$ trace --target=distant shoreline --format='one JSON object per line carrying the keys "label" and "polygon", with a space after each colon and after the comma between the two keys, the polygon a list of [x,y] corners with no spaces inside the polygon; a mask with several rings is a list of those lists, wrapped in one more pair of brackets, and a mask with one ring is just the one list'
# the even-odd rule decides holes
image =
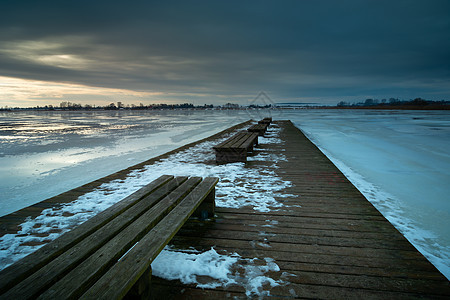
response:
{"label": "distant shoreline", "polygon": [[[317,109],[336,109],[341,110],[345,109],[356,110],[360,109],[367,110],[450,110],[450,105],[432,105],[420,106],[402,105],[394,106],[385,105],[381,106],[346,106],[342,107],[334,106],[300,106],[282,107],[260,108],[249,108],[245,107],[229,109],[227,108],[208,109],[213,111],[220,110],[254,110],[258,109],[281,110],[294,110]],[[127,109],[119,110],[97,109],[44,109],[38,108],[14,108],[12,109],[0,109],[0,112],[34,111],[61,112],[69,111],[72,112],[88,112],[105,111],[109,112],[114,111],[200,111],[198,110],[206,111],[203,109],[191,109],[187,108],[181,109],[149,109],[141,110]]]}
{"label": "distant shoreline", "polygon": [[323,109],[362,109],[381,110],[450,110],[450,105],[435,105],[419,106],[403,105],[395,106],[391,106],[387,105],[389,106],[369,106],[347,107],[335,107],[337,106],[329,107],[323,107]]}
{"label": "distant shoreline", "polygon": [[262,106],[241,106],[237,105],[230,107],[225,106],[207,107],[200,106],[198,107],[158,107],[130,108],[113,108],[115,109],[100,107],[92,108],[94,107],[76,107],[70,108],[48,107],[37,107],[21,108],[17,107],[13,108],[0,108],[0,112],[33,111],[52,111],[56,112],[69,111],[73,112],[76,111],[83,112],[110,111],[204,111],[255,110],[265,109],[272,110],[292,110],[315,109],[354,109],[387,110],[450,110],[450,101],[437,102],[433,101],[418,104],[405,102],[390,104],[392,103],[381,103],[369,105],[359,104],[337,105],[329,106],[310,103],[284,103]]}

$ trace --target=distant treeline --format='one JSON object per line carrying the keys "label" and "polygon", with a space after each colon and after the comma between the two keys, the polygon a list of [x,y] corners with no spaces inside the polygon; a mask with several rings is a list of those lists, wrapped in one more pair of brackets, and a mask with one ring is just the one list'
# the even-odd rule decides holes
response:
{"label": "distant treeline", "polygon": [[166,110],[189,109],[202,110],[206,109],[229,110],[234,110],[250,108],[252,109],[269,108],[273,105],[257,105],[241,106],[235,103],[228,103],[221,105],[205,104],[196,106],[191,103],[175,104],[153,104],[145,105],[141,103],[139,105],[131,104],[124,104],[121,102],[114,103],[104,106],[98,106],[86,104],[85,105],[64,101],[58,106],[48,105],[24,108],[14,107],[0,107],[0,111],[23,110],[68,110],[72,111],[87,110]]}
{"label": "distant treeline", "polygon": [[[189,109],[202,110],[206,109],[225,110],[254,109],[281,109],[298,108],[290,103],[280,103],[286,105],[257,105],[253,104],[248,106],[243,106],[233,103],[228,103],[221,105],[214,106],[213,104],[207,105],[208,104],[194,106],[192,103],[174,104],[153,104],[145,105],[141,103],[139,105],[131,104],[124,105],[122,102],[112,103],[105,106],[98,106],[86,104],[85,105],[68,102],[61,102],[59,106],[48,105],[24,108],[14,107],[0,107],[0,111],[25,110],[68,110],[72,111],[85,110],[166,110]],[[306,103],[307,105],[300,107],[304,109],[335,109],[339,108],[350,109],[400,109],[439,110],[450,110],[450,101],[443,100],[439,101],[426,100],[421,98],[417,98],[413,100],[400,100],[392,97],[388,100],[384,99],[367,99],[361,102],[352,103],[341,101],[335,106],[322,106],[315,103]],[[311,106],[308,104],[315,104],[317,105]]]}
{"label": "distant treeline", "polygon": [[384,99],[380,100],[376,99],[366,99],[365,101],[351,104],[348,102],[340,101],[335,108],[359,108],[382,109],[415,109],[446,110],[450,109],[450,101],[443,100],[439,101],[428,100],[420,98],[417,98],[413,100],[400,100],[395,98],[391,98],[388,100]]}
{"label": "distant treeline", "polygon": [[61,102],[59,106],[48,105],[24,108],[15,107],[15,108],[10,107],[0,108],[0,111],[13,110],[75,110],[73,111],[80,110],[160,110],[189,109],[207,109],[214,108],[214,105],[209,105],[195,106],[191,103],[175,104],[159,104],[143,105],[142,103],[138,105],[133,104],[129,105],[125,105],[120,102],[116,104],[114,103],[104,106],[98,106],[86,104],[84,105],[75,103],[67,102]]}

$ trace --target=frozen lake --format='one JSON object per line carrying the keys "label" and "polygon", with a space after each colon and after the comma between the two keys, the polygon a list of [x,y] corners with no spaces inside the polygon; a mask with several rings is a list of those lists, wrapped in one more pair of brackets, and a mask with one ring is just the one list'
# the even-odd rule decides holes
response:
{"label": "frozen lake", "polygon": [[271,114],[274,119],[289,119],[307,135],[384,215],[424,254],[448,277],[450,276],[450,196],[450,113],[441,111],[301,110],[274,111],[263,112],[231,111],[166,111],[160,112],[144,111],[54,112],[0,112],[0,215],[4,215],[163,153],[188,143],[208,136],[251,118],[257,119]]}
{"label": "frozen lake", "polygon": [[74,111],[48,112],[16,112],[10,113],[0,112],[0,215],[4,215],[123,169],[191,142],[201,139],[249,119],[245,113],[202,111],[122,111],[106,111],[78,112]]}

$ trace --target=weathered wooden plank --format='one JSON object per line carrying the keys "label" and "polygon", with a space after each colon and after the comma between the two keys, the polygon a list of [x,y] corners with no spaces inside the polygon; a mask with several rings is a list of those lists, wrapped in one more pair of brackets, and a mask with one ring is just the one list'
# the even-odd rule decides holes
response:
{"label": "weathered wooden plank", "polygon": [[406,239],[400,234],[394,235],[390,233],[374,231],[373,232],[337,229],[315,229],[299,227],[288,227],[281,225],[272,225],[267,222],[259,222],[259,224],[252,223],[246,222],[237,223],[213,222],[204,226],[199,227],[198,224],[192,223],[187,223],[180,232],[181,235],[188,235],[183,233],[192,231],[193,236],[196,232],[200,237],[203,232],[207,231],[238,232],[242,231],[247,232],[257,232],[261,234],[281,234],[295,236],[306,236],[323,237],[321,238],[329,237],[348,238],[376,240],[402,240]]}
{"label": "weathered wooden plank", "polygon": [[329,245],[301,244],[295,244],[275,242],[265,243],[267,242],[263,238],[256,240],[223,239],[191,236],[193,237],[176,236],[173,240],[174,245],[197,245],[203,248],[207,249],[211,247],[216,246],[220,248],[225,247],[235,247],[235,249],[260,249],[258,250],[270,249],[274,251],[287,251],[292,253],[292,255],[297,255],[297,253],[322,254],[326,254],[340,256],[363,257],[369,257],[382,259],[389,258],[393,258],[413,260],[424,260],[425,258],[417,251],[402,250],[378,248],[350,247],[333,246]]}
{"label": "weathered wooden plank", "polygon": [[343,254],[327,253],[295,252],[286,247],[281,249],[275,245],[275,247],[259,247],[254,243],[236,240],[213,240],[215,239],[202,240],[201,237],[181,237],[177,234],[171,242],[174,247],[182,249],[192,247],[199,251],[206,251],[214,247],[219,251],[224,250],[230,253],[236,252],[240,255],[247,258],[264,257],[270,257],[276,260],[276,262],[283,261],[290,263],[298,263],[300,268],[296,270],[302,270],[302,264],[320,265],[352,268],[353,267],[377,269],[385,270],[386,277],[390,275],[391,270],[402,270],[403,273],[407,272],[411,274],[419,274],[426,272],[428,277],[431,272],[441,281],[443,277],[441,273],[435,272],[435,267],[424,259],[407,259],[400,257],[385,256],[381,259],[377,257],[365,256],[364,257],[347,255]]}
{"label": "weathered wooden plank", "polygon": [[443,281],[443,276],[434,271],[434,267],[426,261],[421,262],[414,260],[399,261],[399,259],[387,258],[380,264],[378,259],[369,257],[363,258],[343,256],[337,257],[333,255],[323,254],[298,254],[293,256],[291,252],[283,251],[275,251],[268,249],[263,250],[253,249],[235,249],[227,248],[231,252],[238,252],[242,257],[250,259],[257,257],[272,257],[276,262],[280,268],[289,272],[299,270],[335,274],[370,275],[391,278],[390,277],[424,279]]}
{"label": "weathered wooden plank", "polygon": [[308,226],[308,228],[330,228],[328,229],[344,228],[348,230],[379,231],[392,232],[392,225],[386,221],[379,221],[373,222],[370,220],[346,219],[324,218],[305,217],[287,216],[277,215],[267,216],[260,214],[254,214],[220,213],[216,210],[217,214],[224,220],[242,220],[243,217],[247,218],[247,222],[272,220],[286,224],[290,224],[293,226]]}
{"label": "weathered wooden plank", "polygon": [[[286,216],[301,217],[318,218],[335,219],[358,220],[368,220],[375,221],[386,222],[386,219],[377,211],[373,211],[373,214],[360,214],[338,213],[323,213],[309,212],[301,210],[293,208],[286,210],[281,210],[278,208],[273,208],[278,210],[273,210],[268,213],[264,215],[269,216]],[[256,211],[251,208],[239,208],[239,213],[254,214],[259,214],[260,212]],[[233,208],[222,208],[220,207],[216,209],[218,213],[233,213],[237,210]]]}
{"label": "weathered wooden plank", "polygon": [[[376,299],[424,299],[424,295],[420,293],[404,292],[380,291],[361,288],[353,288],[295,283],[285,283],[270,289],[270,298],[297,299]],[[196,288],[192,285],[183,285],[176,281],[169,282],[164,280],[155,278],[152,287],[160,290],[158,295],[173,295],[173,299],[201,299],[205,296],[214,291],[213,295],[219,297],[223,295],[222,299],[226,299],[232,295],[240,299],[249,299],[245,295],[242,287],[237,285],[230,285],[225,288],[217,288],[213,290],[206,289],[204,290]],[[445,296],[433,295],[429,298],[438,299],[446,299]],[[218,294],[217,291],[222,291],[224,294]],[[258,296],[253,294],[254,298]]]}
{"label": "weathered wooden plank", "polygon": [[[114,237],[125,227],[134,221],[148,209],[153,206],[170,193],[181,184],[186,181],[187,177],[176,177],[149,195],[145,197],[125,211],[76,244],[32,274],[28,274],[28,277],[24,279],[1,296],[10,299],[21,298],[35,297],[66,274],[77,265]],[[49,243],[49,248],[54,243]]]}
{"label": "weathered wooden plank", "polygon": [[[314,285],[291,283],[287,286],[278,286],[271,289],[271,296],[276,297],[291,297],[307,299],[381,299],[379,300],[388,299],[424,299],[424,295],[419,293],[405,292],[380,291],[361,288],[353,288],[319,285]],[[445,297],[436,296],[432,296],[427,298],[439,299],[445,299]]]}
{"label": "weathered wooden plank", "polygon": [[[341,230],[363,232],[386,232],[390,233],[392,230],[388,225],[382,222],[378,222],[373,225],[370,221],[360,220],[331,219],[323,220],[320,218],[302,218],[287,216],[286,217],[280,216],[274,216],[264,217],[264,215],[248,214],[234,214],[228,213],[224,214],[220,213],[217,215],[221,218],[215,220],[218,222],[256,225],[260,224],[265,225],[271,224],[267,222],[277,222],[278,226],[290,228],[318,229],[329,230]],[[248,219],[244,218],[248,217]]]}
{"label": "weathered wooden plank", "polygon": [[241,147],[247,149],[248,153],[249,152],[253,151],[253,145],[257,144],[257,142],[255,142],[258,138],[258,134],[254,133],[249,133],[246,138],[241,145]]}
{"label": "weathered wooden plank", "polygon": [[252,136],[248,134],[250,133],[246,131],[242,131],[238,132],[231,137],[224,141],[213,147],[213,149],[217,149],[226,148],[237,147],[250,136]]}
{"label": "weathered wooden plank", "polygon": [[134,285],[137,280],[150,265],[155,257],[172,238],[190,216],[213,189],[218,181],[219,178],[207,177],[185,198],[160,222],[147,234],[125,255],[98,281],[81,297],[84,299],[116,299],[124,296],[127,291]]}
{"label": "weathered wooden plank", "polygon": [[354,204],[346,202],[336,202],[332,205],[324,205],[324,203],[312,202],[303,202],[289,200],[285,200],[281,199],[280,203],[284,206],[279,208],[286,211],[289,210],[303,211],[305,212],[330,214],[331,213],[339,214],[358,215],[380,215],[379,211],[375,210],[368,205],[360,205],[355,202]]}
{"label": "weathered wooden plank", "polygon": [[[274,242],[292,244],[301,244],[321,246],[350,247],[358,248],[379,249],[399,250],[410,251],[417,251],[406,239],[372,239],[352,237],[318,236],[296,235],[281,233],[276,233],[245,231],[224,231],[211,228],[202,233],[201,237],[206,238],[229,239],[238,239],[250,241],[263,241],[269,245]],[[183,236],[199,236],[199,233],[195,231],[187,231],[183,231]]]}
{"label": "weathered wooden plank", "polygon": [[247,132],[240,132],[235,135],[227,140],[213,147],[213,149],[218,150],[226,149],[245,148],[249,148],[249,145],[257,144],[257,135]]}
{"label": "weathered wooden plank", "polygon": [[[372,205],[363,203],[361,197],[349,196],[345,197],[345,195],[338,196],[330,193],[325,194],[303,195],[299,197],[290,199],[280,199],[282,203],[289,206],[296,205],[303,208],[314,207],[322,208],[331,207],[337,207],[338,209],[341,207],[345,207],[357,209],[361,208],[366,209]],[[277,196],[274,198],[278,200]]]}
{"label": "weathered wooden plank", "polygon": [[163,175],[154,181],[105,210],[79,226],[64,234],[50,244],[46,245],[24,258],[0,272],[0,294],[4,292],[34,272],[80,241],[89,235],[121,213],[137,203],[141,199],[153,193],[159,188],[173,178],[173,176]]}
{"label": "weathered wooden plank", "polygon": [[219,289],[202,289],[196,288],[191,285],[184,285],[176,281],[167,281],[163,279],[157,277],[153,277],[151,289],[152,293],[150,299],[158,300],[163,299],[179,299],[183,300],[190,299],[194,300],[203,299],[249,299],[245,296],[244,289],[240,292],[233,291],[233,292],[227,290]]}
{"label": "weathered wooden plank", "polygon": [[237,139],[239,139],[244,135],[242,134],[244,133],[240,132],[236,134],[235,134],[226,140],[213,147],[214,149],[217,148],[225,148],[229,147],[230,144],[235,143],[233,142]]}
{"label": "weathered wooden plank", "polygon": [[[270,219],[264,218],[248,220],[237,217],[235,218],[216,218],[216,224],[227,224],[245,227],[247,226],[267,228],[267,226],[273,226],[271,222],[277,222],[276,227],[281,229],[279,230],[291,230],[295,231],[308,230],[316,230],[330,232],[330,234],[335,234],[332,232],[345,232],[349,234],[366,234],[370,235],[373,234],[377,235],[390,236],[392,231],[388,226],[378,227],[372,227],[368,222],[356,224],[343,224],[327,223],[323,224],[322,222],[314,223],[310,223],[300,219],[301,222],[280,223],[275,219]],[[395,238],[399,235],[403,236],[397,232],[393,238]]]}
{"label": "weathered wooden plank", "polygon": [[[304,207],[293,202],[286,204],[285,202],[281,202],[285,206],[277,207],[276,210],[271,216],[281,215],[302,217],[323,218],[348,219],[383,221],[384,218],[379,212],[369,208],[370,207],[361,208],[353,207],[348,209],[348,212],[344,207],[340,207],[341,209],[334,210],[320,207]],[[253,214],[258,214],[258,212],[249,207],[242,208],[242,213]],[[220,210],[221,213],[225,213],[226,211]],[[231,210],[227,211],[227,212],[231,212]]]}
{"label": "weathered wooden plank", "polygon": [[364,276],[345,274],[334,274],[313,272],[297,271],[291,271],[289,272],[297,276],[290,277],[290,282],[294,283],[341,287],[348,288],[356,288],[380,291],[393,292],[399,292],[425,294],[430,297],[433,296],[441,296],[448,295],[448,290],[444,289],[448,287],[448,282],[441,280],[432,280],[412,278],[392,278],[366,275]]}
{"label": "weathered wooden plank", "polygon": [[204,225],[202,224],[207,223],[207,220],[212,221],[215,216],[215,206],[216,208],[215,201],[215,188],[208,192],[207,196],[205,197],[197,208],[192,215],[192,217],[196,218],[201,222],[195,222],[195,224],[199,224]]}
{"label": "weathered wooden plank", "polygon": [[102,276],[104,272],[128,251],[132,247],[137,243],[141,243],[141,237],[158,224],[168,214],[175,208],[180,201],[194,189],[201,180],[199,177],[191,177],[168,195],[153,206],[132,223],[130,224],[94,253],[87,258],[51,287],[40,296],[41,299],[59,299],[63,297],[76,298],[80,296],[84,291]]}
{"label": "weathered wooden plank", "polygon": [[240,134],[240,138],[239,139],[235,139],[229,146],[230,149],[241,148],[245,148],[241,145],[249,138],[249,136],[246,132],[242,132],[238,134]]}

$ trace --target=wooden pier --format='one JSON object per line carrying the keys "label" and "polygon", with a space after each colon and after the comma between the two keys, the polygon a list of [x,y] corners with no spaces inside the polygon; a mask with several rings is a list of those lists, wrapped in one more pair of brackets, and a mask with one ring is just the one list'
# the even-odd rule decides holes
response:
{"label": "wooden pier", "polygon": [[[299,197],[276,199],[286,205],[267,212],[256,211],[251,207],[238,209],[216,208],[216,218],[199,226],[199,221],[189,220],[170,243],[176,247],[185,248],[193,247],[199,250],[206,251],[214,247],[218,252],[237,253],[243,258],[273,258],[281,271],[266,273],[274,280],[282,279],[286,283],[267,289],[273,298],[358,299],[450,299],[449,281],[395,229],[323,154],[289,121],[277,121],[275,125],[281,127],[280,138],[283,142],[279,144],[261,144],[254,152],[283,153],[287,161],[278,161],[275,171],[283,180],[292,181],[292,186],[282,191]],[[178,281],[169,281],[153,276],[151,282],[153,299],[200,299],[247,298],[244,287],[237,285],[207,289],[197,288],[193,285],[185,285]],[[43,202],[0,219],[0,229],[3,233],[12,233],[17,230],[17,224],[28,215],[37,215],[42,209],[67,202],[108,180],[125,177],[130,171],[156,161],[166,154]],[[247,167],[268,166],[273,162],[261,161],[247,161]]]}
{"label": "wooden pier", "polygon": [[[284,143],[260,145],[260,150],[282,151],[288,160],[278,162],[279,168],[275,173],[294,184],[284,192],[300,196],[293,200],[277,199],[285,202],[286,207],[263,214],[250,208],[232,209],[216,208],[217,218],[199,230],[195,224],[186,224],[174,239],[172,244],[182,247],[188,245],[205,251],[214,246],[217,251],[225,250],[229,253],[235,252],[246,258],[273,258],[281,270],[270,275],[275,279],[285,272],[294,275],[288,278],[289,284],[278,286],[270,289],[270,297],[291,298],[349,299],[413,299],[417,298],[450,299],[449,281],[390,224],[329,160],[317,147],[313,144],[289,121],[278,121],[278,125],[282,127],[280,137]],[[206,298],[246,298],[244,288],[232,284],[226,288],[202,289],[184,285],[177,281],[169,281],[154,277],[152,283],[155,299],[168,298],[191,299]],[[253,161],[248,163],[249,168],[271,162]],[[276,221],[273,227],[267,227],[267,220]]]}

